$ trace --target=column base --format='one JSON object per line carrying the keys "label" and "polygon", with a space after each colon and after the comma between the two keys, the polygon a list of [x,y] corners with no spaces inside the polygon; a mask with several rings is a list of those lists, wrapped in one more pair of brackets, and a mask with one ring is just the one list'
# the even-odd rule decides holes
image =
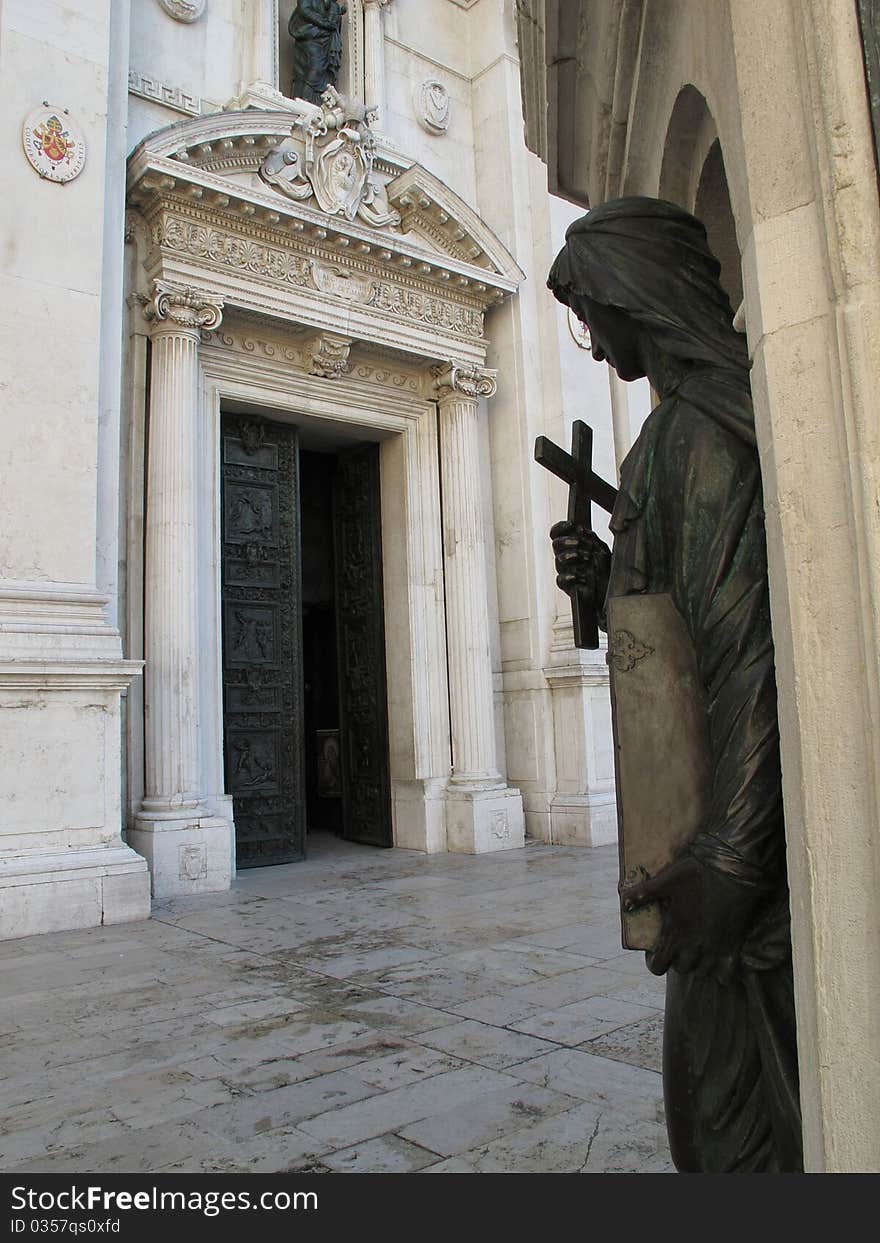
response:
{"label": "column base", "polygon": [[0,939],[13,939],[32,935],[146,919],[150,916],[150,883],[146,862],[126,845],[69,850],[63,854],[37,852],[3,858],[0,862]]}
{"label": "column base", "polygon": [[593,847],[614,843],[618,840],[617,807],[614,792],[597,794],[576,794],[557,796],[552,800],[550,808],[550,843],[556,845],[567,845]]}
{"label": "column base", "polygon": [[141,812],[127,836],[128,843],[149,863],[153,898],[159,901],[173,898],[229,890],[234,872],[234,827],[228,819],[207,815],[182,815],[177,819],[171,819],[166,812],[155,817]]}
{"label": "column base", "polygon": [[449,784],[446,795],[446,826],[447,848],[450,852],[477,853],[521,848],[525,845],[524,818],[521,793],[518,789],[507,787],[484,789]]}

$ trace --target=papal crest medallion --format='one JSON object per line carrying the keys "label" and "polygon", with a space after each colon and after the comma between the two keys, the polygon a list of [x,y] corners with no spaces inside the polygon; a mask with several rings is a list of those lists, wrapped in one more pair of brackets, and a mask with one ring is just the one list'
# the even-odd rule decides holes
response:
{"label": "papal crest medallion", "polygon": [[60,183],[71,181],[83,170],[86,156],[86,145],[78,126],[71,120],[68,110],[51,106],[45,100],[42,105],[31,112],[26,118],[22,127],[22,142],[28,161],[41,177]]}

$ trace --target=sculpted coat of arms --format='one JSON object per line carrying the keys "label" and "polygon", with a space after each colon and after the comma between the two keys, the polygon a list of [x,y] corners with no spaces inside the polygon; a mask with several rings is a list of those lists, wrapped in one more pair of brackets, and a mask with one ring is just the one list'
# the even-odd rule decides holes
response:
{"label": "sculpted coat of arms", "polygon": [[346,99],[330,85],[322,96],[322,104],[294,122],[290,137],[283,140],[268,154],[260,168],[260,176],[271,186],[291,199],[302,200],[314,196],[323,211],[353,221],[357,216],[375,227],[400,225],[400,214],[390,206],[383,186],[373,173],[376,140],[369,127],[376,116],[375,108]]}

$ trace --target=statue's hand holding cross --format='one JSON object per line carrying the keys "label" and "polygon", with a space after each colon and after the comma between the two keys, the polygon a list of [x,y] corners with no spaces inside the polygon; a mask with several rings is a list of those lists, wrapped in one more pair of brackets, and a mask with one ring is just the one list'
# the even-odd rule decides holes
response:
{"label": "statue's hand holding cross", "polygon": [[610,550],[592,530],[590,504],[594,501],[609,512],[613,509],[617,494],[615,489],[592,471],[592,429],[579,419],[572,426],[572,452],[568,453],[544,436],[538,437],[535,444],[535,458],[539,463],[569,484],[568,520],[555,524],[550,532],[557,564],[557,583],[571,598],[575,646],[594,650],[599,647],[598,623],[604,600],[610,568]]}

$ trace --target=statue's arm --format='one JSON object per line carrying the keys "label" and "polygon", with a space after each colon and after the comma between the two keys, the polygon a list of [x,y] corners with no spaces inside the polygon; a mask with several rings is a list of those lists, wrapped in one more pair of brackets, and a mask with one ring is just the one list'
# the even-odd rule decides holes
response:
{"label": "statue's arm", "polygon": [[340,23],[339,18],[329,17],[321,4],[316,0],[300,0],[291,16],[288,28],[291,35],[295,33],[294,27],[295,19],[299,16],[311,25],[321,29],[333,31],[338,29]]}

